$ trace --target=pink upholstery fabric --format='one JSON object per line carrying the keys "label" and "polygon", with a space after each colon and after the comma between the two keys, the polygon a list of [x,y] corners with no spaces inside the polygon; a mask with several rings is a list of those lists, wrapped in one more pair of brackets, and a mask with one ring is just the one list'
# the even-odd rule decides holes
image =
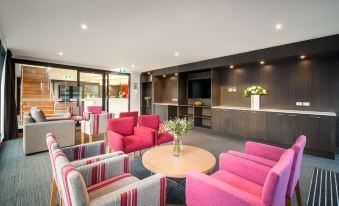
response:
{"label": "pink upholstery fabric", "polygon": [[153,146],[154,135],[153,131],[146,128],[138,127],[133,127],[134,123],[133,117],[123,117],[125,118],[113,119],[108,120],[108,129],[107,133],[108,139],[108,145],[115,151],[122,151],[128,153],[148,148]]}
{"label": "pink upholstery fabric", "polygon": [[168,133],[159,134],[160,119],[159,115],[141,115],[138,120],[138,123],[139,127],[145,127],[154,130],[154,136],[155,134],[154,140],[154,144],[157,145],[158,145],[172,141],[174,139],[172,135]]}
{"label": "pink upholstery fabric", "polygon": [[[268,145],[252,142],[246,142],[246,153],[243,153],[235,151],[229,151],[226,153],[233,155],[246,159],[259,163],[266,166],[273,167],[277,161],[271,160],[274,159],[281,158],[281,156],[285,150],[281,148],[275,147]],[[297,183],[300,177],[301,163],[303,153],[306,143],[306,136],[302,135],[297,138],[295,144],[291,148],[295,153],[291,171],[291,173],[288,185],[287,192],[286,196],[290,198],[292,197]]]}
{"label": "pink upholstery fabric", "polygon": [[262,186],[259,185],[246,179],[227,171],[223,170],[219,170],[210,176],[223,182],[236,187],[240,189],[248,192],[256,196],[261,199],[262,191]]}
{"label": "pink upholstery fabric", "polygon": [[151,128],[158,131],[160,122],[160,118],[159,115],[141,115],[138,120],[138,125],[141,126],[142,126],[146,127]]}
{"label": "pink upholstery fabric", "polygon": [[276,163],[277,162],[269,159],[268,159],[253,155],[240,152],[232,150],[228,151],[227,154],[230,154],[239,157],[240,157],[244,159],[247,159],[255,162],[269,167],[273,167]]}
{"label": "pink upholstery fabric", "polygon": [[138,118],[138,112],[136,111],[132,112],[121,112],[120,111],[119,118],[128,117],[133,117],[134,119],[134,127],[137,126]]}
{"label": "pink upholstery fabric", "polygon": [[285,204],[285,200],[287,188],[293,160],[294,156],[294,151],[290,149],[288,149],[281,157],[279,161],[277,163],[271,170],[267,176],[267,178],[263,187],[262,197],[263,199],[263,204],[265,205],[284,206]]}
{"label": "pink upholstery fabric", "polygon": [[274,167],[270,168],[252,161],[224,153],[220,155],[220,171],[217,172],[209,176],[192,171],[187,174],[186,179],[186,202],[188,206],[212,205],[217,206],[231,206],[235,205],[240,206],[251,206],[255,205],[270,206],[285,206],[285,196],[294,155],[294,151],[290,149],[284,153]]}
{"label": "pink upholstery fabric", "polygon": [[293,149],[295,153],[291,171],[291,174],[287,190],[287,197],[292,197],[295,189],[295,187],[300,177],[301,167],[301,162],[303,153],[306,143],[306,136],[302,135],[298,137],[295,144],[293,145],[291,149]]}
{"label": "pink upholstery fabric", "polygon": [[115,132],[123,136],[125,136],[132,135],[134,130],[134,118],[132,117],[123,117],[125,118],[110,119],[108,120],[107,129]]}
{"label": "pink upholstery fabric", "polygon": [[93,114],[100,114],[102,111],[102,106],[88,106],[87,109],[87,111]]}

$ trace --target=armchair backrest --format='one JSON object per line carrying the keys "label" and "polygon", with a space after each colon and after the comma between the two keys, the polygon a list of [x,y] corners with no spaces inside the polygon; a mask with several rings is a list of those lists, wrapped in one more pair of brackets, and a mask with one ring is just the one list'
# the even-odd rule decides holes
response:
{"label": "armchair backrest", "polygon": [[294,150],[294,158],[291,170],[291,173],[287,190],[287,195],[288,197],[292,197],[293,193],[294,193],[295,187],[300,177],[301,167],[301,162],[303,154],[304,149],[306,144],[306,136],[302,135],[298,137],[295,143],[295,144],[290,148]]}
{"label": "armchair backrest", "polygon": [[90,130],[89,134],[93,134],[93,135],[105,133],[107,130],[107,120],[112,118],[113,116],[113,114],[111,113],[104,113],[100,114],[90,114],[88,119],[90,128],[87,128],[83,130],[89,129]]}
{"label": "armchair backrest", "polygon": [[71,107],[67,107],[67,112],[69,113],[73,116],[82,116],[83,114],[83,107],[79,106],[79,107],[74,106],[74,108],[72,105]]}
{"label": "armchair backrest", "polygon": [[155,130],[158,130],[159,129],[160,119],[159,115],[155,114],[157,115],[141,115],[138,119],[138,125],[141,126],[151,128]]}
{"label": "armchair backrest", "polygon": [[100,114],[102,111],[102,106],[88,106],[87,109],[88,112],[95,114]]}
{"label": "armchair backrest", "polygon": [[66,156],[60,149],[55,149],[53,153],[54,164],[56,172],[56,179],[58,187],[59,193],[62,197],[63,205],[68,206],[73,205],[71,206],[89,205],[89,198],[84,180],[82,176],[79,171],[71,165]]}
{"label": "armchair backrest", "polygon": [[134,127],[137,126],[138,118],[138,112],[136,111],[132,112],[120,112],[119,117],[119,118],[126,117],[133,117],[134,119]]}
{"label": "armchair backrest", "polygon": [[126,136],[133,135],[134,131],[134,117],[122,117],[124,118],[109,119],[107,125],[107,130],[113,131],[123,136]]}
{"label": "armchair backrest", "polygon": [[287,149],[283,154],[280,159],[275,166],[271,169],[266,178],[264,185],[263,184],[262,197],[263,205],[277,205],[281,206],[285,205],[285,200],[287,187],[291,170],[294,155],[294,151],[291,149]]}

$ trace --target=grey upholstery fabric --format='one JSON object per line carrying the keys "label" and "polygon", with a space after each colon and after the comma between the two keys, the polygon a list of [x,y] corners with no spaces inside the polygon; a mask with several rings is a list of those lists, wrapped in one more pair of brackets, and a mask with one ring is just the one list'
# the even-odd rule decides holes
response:
{"label": "grey upholstery fabric", "polygon": [[54,121],[65,120],[69,120],[70,118],[70,116],[68,115],[56,115],[58,116],[54,116],[46,117],[47,122],[48,121]]}
{"label": "grey upholstery fabric", "polygon": [[46,134],[52,132],[55,136],[61,148],[62,147],[74,145],[75,141],[75,122],[71,120],[62,120],[58,121],[42,122],[26,124],[23,127],[23,147],[25,155],[29,154],[48,150],[45,140],[46,138]]}
{"label": "grey upholstery fabric", "polygon": [[46,117],[42,110],[39,108],[35,108],[37,109],[31,109],[31,115],[35,122],[43,122],[47,121]]}
{"label": "grey upholstery fabric", "polygon": [[24,118],[24,124],[33,123],[34,123],[33,117],[32,119],[30,112],[29,114],[29,112],[25,112],[24,115],[23,120]]}

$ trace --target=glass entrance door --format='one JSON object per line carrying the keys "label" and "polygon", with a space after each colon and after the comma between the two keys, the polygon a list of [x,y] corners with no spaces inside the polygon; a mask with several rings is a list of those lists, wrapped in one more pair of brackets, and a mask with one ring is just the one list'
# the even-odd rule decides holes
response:
{"label": "glass entrance door", "polygon": [[121,112],[125,112],[129,111],[129,78],[130,78],[128,74],[122,74],[110,73],[106,75],[107,87],[107,107],[107,111],[108,111],[115,114],[115,117],[119,117],[119,113]]}
{"label": "glass entrance door", "polygon": [[103,106],[103,75],[104,74],[100,73],[80,72],[80,78],[78,84],[79,84],[80,92],[79,90],[80,101],[79,105],[84,107],[84,111],[88,111],[88,106]]}

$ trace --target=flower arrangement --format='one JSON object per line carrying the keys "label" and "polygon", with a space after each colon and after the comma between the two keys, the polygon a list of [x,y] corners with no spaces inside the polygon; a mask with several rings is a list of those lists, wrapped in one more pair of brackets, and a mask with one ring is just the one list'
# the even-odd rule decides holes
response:
{"label": "flower arrangement", "polygon": [[182,136],[190,132],[193,128],[193,122],[194,121],[185,119],[177,118],[173,118],[175,119],[168,120],[163,122],[159,130],[161,133],[165,133],[167,132],[173,135],[174,136],[174,140],[173,144],[174,146],[173,151],[173,155],[176,156],[180,156],[182,153],[182,146],[181,148],[182,142]]}
{"label": "flower arrangement", "polygon": [[250,97],[252,95],[266,95],[267,93],[266,89],[262,88],[264,87],[258,86],[253,86],[246,88],[244,91],[244,96],[246,97]]}

